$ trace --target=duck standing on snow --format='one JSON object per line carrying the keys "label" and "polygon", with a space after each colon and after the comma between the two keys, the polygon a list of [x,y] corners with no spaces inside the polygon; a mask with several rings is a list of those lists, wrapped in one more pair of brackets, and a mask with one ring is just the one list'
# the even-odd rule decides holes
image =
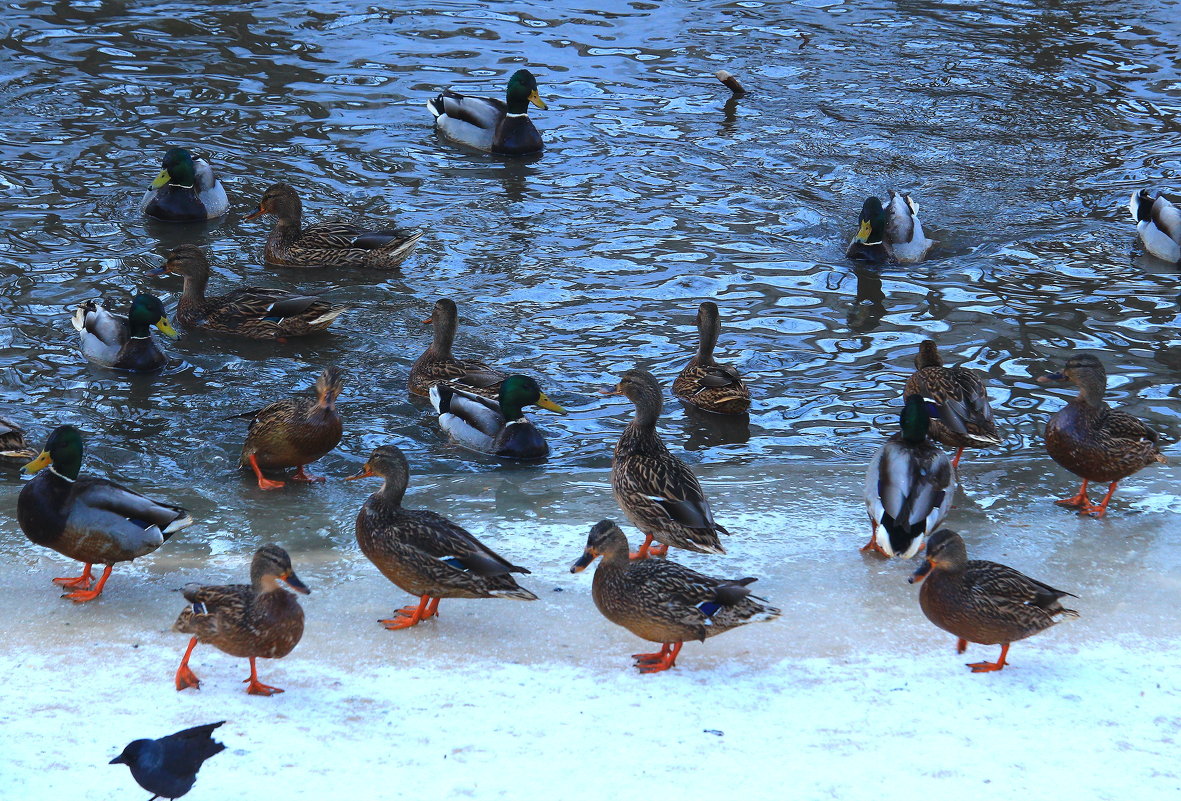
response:
{"label": "duck standing on snow", "polygon": [[[116,563],[131,560],[155,551],[176,532],[192,524],[193,520],[184,508],[152,500],[105,479],[79,475],[83,454],[83,440],[80,430],[66,424],[57,428],[50,434],[44,449],[36,459],[25,466],[25,472],[38,474],[22,488],[17,501],[17,519],[21,528],[30,541],[84,563],[83,573],[79,577],[53,579],[54,583],[74,591],[61,596],[79,603],[93,600],[100,595]],[[107,566],[95,586],[91,570],[93,563]]]}
{"label": "duck standing on snow", "polygon": [[[698,480],[689,467],[667,449],[655,429],[663,405],[661,387],[651,374],[638,368],[625,371],[612,393],[626,396],[635,406],[635,416],[622,433],[614,451],[612,467],[612,485],[616,500],[628,518],[646,537],[633,559],[665,555],[670,546],[702,553],[725,553],[718,535],[730,533],[714,521],[710,507]],[[653,540],[663,544],[663,549],[652,546]]]}
{"label": "duck standing on snow", "polygon": [[528,569],[511,564],[455,523],[432,511],[405,509],[402,504],[409,478],[409,469],[404,454],[394,444],[376,448],[361,471],[347,480],[376,476],[384,480],[383,486],[366,500],[356,520],[356,537],[362,551],[388,579],[404,591],[419,597],[418,605],[401,608],[392,618],[379,621],[389,630],[408,628],[437,615],[440,599],[504,598],[519,600],[537,600],[537,596],[517,584],[511,573],[530,573]]}
{"label": "duck standing on snow", "polygon": [[550,448],[542,434],[523,412],[524,406],[533,405],[565,415],[567,410],[547,398],[533,378],[514,374],[505,379],[495,401],[446,383],[436,383],[429,389],[429,398],[438,415],[439,424],[457,443],[472,450],[503,458],[522,460],[545,459]]}
{"label": "duck standing on snow", "polygon": [[461,94],[448,90],[427,101],[427,107],[434,116],[436,129],[449,139],[481,150],[508,155],[526,155],[543,150],[543,140],[528,115],[528,107],[530,103],[543,110],[548,107],[539,97],[535,76],[526,69],[519,69],[511,76],[507,88],[505,101]]}
{"label": "duck standing on snow", "polygon": [[336,447],[342,437],[342,423],[336,408],[336,401],[343,387],[343,371],[334,366],[324,369],[314,385],[316,399],[301,396],[279,400],[260,409],[234,416],[251,419],[239,466],[254,470],[260,490],[282,489],[286,482],[267,479],[262,475],[262,469],[298,468],[291,480],[306,482],[325,481],[323,477],[311,475],[305,472],[305,466],[319,459]]}
{"label": "duck standing on snow", "polygon": [[452,300],[444,298],[435,302],[431,317],[423,322],[433,325],[433,339],[427,350],[414,362],[409,375],[409,390],[411,394],[426,397],[433,386],[441,382],[453,384],[468,392],[490,398],[498,398],[500,388],[506,377],[504,373],[496,370],[481,362],[467,359],[459,359],[453,356],[452,348],[457,328],[457,306]]}
{"label": "duck standing on snow", "polygon": [[1000,440],[984,384],[976,372],[964,367],[945,367],[935,342],[931,340],[924,340],[914,361],[916,372],[909,377],[904,388],[904,396],[918,395],[935,408],[931,416],[930,437],[946,446],[957,448],[951,466],[957,467],[965,447],[983,447],[999,444]]}
{"label": "duck standing on snow", "polygon": [[950,510],[957,484],[953,466],[946,453],[936,447],[928,436],[930,421],[923,397],[909,394],[900,419],[902,431],[892,436],[876,454],[867,471],[864,496],[872,527],[871,539],[861,550],[871,550],[888,557],[897,555],[907,559],[914,556]]}
{"label": "duck standing on snow", "polygon": [[909,579],[910,583],[923,582],[919,595],[921,610],[932,623],[957,637],[957,653],[963,654],[969,642],[987,645],[1001,644],[1002,649],[996,663],[982,662],[969,664],[973,673],[1003,670],[1010,643],[1037,634],[1065,618],[1078,616],[1076,611],[1063,608],[1059,599],[1073,594],[1056,589],[1026,576],[1011,567],[985,560],[968,560],[964,542],[956,532],[943,528],[930,537],[924,562]]}
{"label": "duck standing on snow", "polygon": [[780,615],[780,611],[753,595],[747,586],[757,579],[745,578],[731,580],[712,578],[670,561],[649,559],[633,562],[629,557],[629,545],[624,534],[614,522],[604,519],[592,528],[583,554],[570,568],[571,574],[583,571],[599,556],[604,560],[595,569],[592,587],[593,600],[601,613],[610,621],[626,628],[637,636],[662,645],[660,652],[633,654],[640,673],[655,673],[672,668],[685,640],[706,639],[747,623],[772,620]]}
{"label": "duck standing on snow", "polygon": [[890,199],[885,207],[877,197],[870,197],[865,200],[859,219],[858,231],[847,248],[846,257],[877,263],[894,262],[904,264],[916,263],[923,260],[932,246],[936,243],[925,236],[918,215],[919,205],[907,194],[901,194],[889,189]]}
{"label": "duck standing on snow", "polygon": [[750,392],[743,382],[737,370],[732,366],[719,364],[712,358],[720,330],[720,320],[718,306],[709,300],[700,304],[696,319],[699,336],[698,351],[674,381],[671,392],[680,400],[704,411],[720,414],[737,415],[748,413],[750,404]]}
{"label": "duck standing on snow", "polygon": [[204,221],[222,216],[228,211],[229,205],[225,190],[206,160],[193,157],[189,150],[182,148],[171,148],[165,154],[161,171],[141,200],[141,212],[147,216],[159,220],[174,222]]}
{"label": "duck standing on snow", "polygon": [[[1088,353],[1069,358],[1062,371],[1040,376],[1037,383],[1070,382],[1079,388],[1079,394],[1049,419],[1045,431],[1046,450],[1056,462],[1084,479],[1076,496],[1056,501],[1061,505],[1076,507],[1080,513],[1103,518],[1108,504],[1120,481],[1153,463],[1167,463],[1160,449],[1157,433],[1131,414],[1109,407],[1103,400],[1106,389],[1106,371],[1099,359]],[[1089,481],[1110,482],[1107,494],[1098,506],[1091,505],[1087,496]]]}
{"label": "duck standing on snow", "polygon": [[226,722],[223,721],[194,727],[157,739],[139,739],[128,744],[120,755],[111,760],[109,764],[123,764],[128,766],[136,782],[145,790],[154,793],[152,801],[156,798],[176,799],[185,795],[195,783],[197,774],[204,761],[226,749],[223,744],[213,739],[213,731]]}
{"label": "duck standing on snow", "polygon": [[248,694],[270,696],[284,690],[258,682],[256,658],[278,659],[288,655],[300,641],[304,627],[304,612],[295,597],[280,586],[280,580],[297,593],[306,594],[311,592],[295,574],[288,553],[278,545],[268,544],[259,549],[252,560],[249,585],[212,585],[188,584],[183,590],[184,598],[191,603],[180,614],[173,627],[174,631],[193,635],[174,678],[176,689],[199,688],[200,682],[187,664],[198,642],[213,645],[232,656],[250,659],[251,676],[246,680]]}
{"label": "duck standing on snow", "polygon": [[1139,235],[1147,251],[1157,258],[1174,263],[1181,263],[1181,210],[1162,195],[1154,197],[1145,188],[1132,195],[1129,205],[1129,209],[1136,224]]}
{"label": "duck standing on snow", "polygon": [[77,307],[72,317],[72,324],[79,333],[82,353],[90,361],[105,367],[136,372],[153,372],[164,368],[169,360],[151,335],[150,328],[154,326],[167,337],[175,339],[178,335],[169,322],[161,301],[155,296],[141,293],[134,296],[126,318],[108,311],[96,300],[86,301]]}
{"label": "duck standing on snow", "polygon": [[390,270],[398,267],[413,250],[423,232],[393,229],[368,230],[346,222],[323,222],[301,227],[302,203],[296,190],[288,184],[276,183],[266,190],[256,211],[246,216],[244,220],[252,220],[268,213],[276,218],[275,226],[267,240],[264,257],[268,264],[298,267],[359,267]]}

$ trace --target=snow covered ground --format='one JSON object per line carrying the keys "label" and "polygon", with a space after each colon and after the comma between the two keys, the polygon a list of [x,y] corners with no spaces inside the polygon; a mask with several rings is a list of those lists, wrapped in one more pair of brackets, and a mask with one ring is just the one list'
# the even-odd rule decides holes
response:
{"label": "snow covered ground", "polygon": [[[785,611],[781,619],[685,646],[676,670],[653,676],[636,675],[627,656],[648,646],[600,617],[589,598],[590,576],[567,573],[595,519],[613,515],[603,473],[586,474],[572,490],[569,476],[539,474],[529,487],[547,500],[545,518],[570,524],[511,524],[486,512],[465,522],[534,572],[522,579],[540,601],[447,601],[440,618],[408,631],[386,632],[375,621],[410,600],[380,576],[349,541],[350,520],[338,520],[316,546],[291,547],[299,575],[311,586],[305,639],[286,660],[260,662],[261,679],[287,691],[271,699],[244,695],[245,662],[199,646],[191,663],[204,688],[177,694],[170,683],[186,639],[168,630],[183,601],[173,590],[189,580],[235,580],[243,575],[260,526],[235,542],[231,532],[199,534],[116,571],[102,600],[81,607],[59,600],[48,579],[65,571],[65,560],[27,545],[12,527],[0,542],[3,610],[0,799],[147,799],[124,767],[105,764],[130,740],[226,718],[217,736],[229,747],[204,768],[189,798],[516,799],[686,798],[907,799],[917,797],[1126,799],[1175,796],[1181,789],[1181,621],[1176,613],[1181,581],[1181,499],[1174,493],[1181,470],[1172,466],[1145,471],[1115,496],[1123,501],[1106,521],[1081,520],[1047,502],[1070,488],[1063,473],[979,460],[964,462],[967,488],[952,517],[974,556],[997,559],[1082,596],[1072,604],[1083,616],[1014,646],[1004,672],[973,676],[964,662],[995,658],[998,648],[977,646],[957,657],[953,638],[926,622],[905,579],[913,566],[859,555],[868,530],[857,496],[861,469],[846,465],[775,465],[772,471],[700,468],[720,519],[736,532],[726,558],[676,554],[676,559],[718,574],[761,576],[757,588]],[[463,509],[494,496],[506,473],[477,482],[464,475],[411,490],[407,505]],[[209,554],[195,546],[202,538],[222,543]],[[354,484],[325,490],[365,495]]]}

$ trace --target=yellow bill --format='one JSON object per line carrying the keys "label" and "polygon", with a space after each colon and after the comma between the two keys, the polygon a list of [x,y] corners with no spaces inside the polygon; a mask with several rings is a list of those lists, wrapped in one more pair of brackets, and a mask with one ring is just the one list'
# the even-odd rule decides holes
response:
{"label": "yellow bill", "polygon": [[162,170],[151,184],[151,189],[158,189],[168,184],[171,180],[171,176],[167,170]]}
{"label": "yellow bill", "polygon": [[543,110],[547,109],[546,102],[542,101],[537,90],[535,89],[530,94],[528,99],[530,103]]}
{"label": "yellow bill", "polygon": [[542,392],[537,402],[537,406],[552,411],[562,414],[568,414],[567,410],[552,401]]}
{"label": "yellow bill", "polygon": [[35,474],[52,463],[51,454],[47,451],[42,451],[35,459],[27,464],[23,468],[24,472],[31,474]]}
{"label": "yellow bill", "polygon": [[162,317],[155,323],[155,327],[164,335],[172,339],[177,339],[179,335],[177,331],[172,327],[167,317]]}

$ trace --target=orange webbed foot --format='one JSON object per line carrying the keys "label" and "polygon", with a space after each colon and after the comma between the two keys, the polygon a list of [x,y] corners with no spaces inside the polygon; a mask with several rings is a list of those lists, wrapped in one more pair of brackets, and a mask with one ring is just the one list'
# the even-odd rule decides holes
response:
{"label": "orange webbed foot", "polygon": [[632,656],[636,661],[635,665],[642,674],[661,672],[669,669],[675,666],[675,660],[683,644],[679,643],[664,643],[660,652],[652,654],[637,654]]}
{"label": "orange webbed foot", "polygon": [[670,546],[666,544],[662,545],[654,545],[650,546],[648,553],[650,557],[662,558],[666,557]]}
{"label": "orange webbed foot", "polygon": [[432,599],[424,595],[417,606],[407,606],[396,611],[394,618],[378,620],[387,630],[395,630],[413,627],[423,620],[437,615],[438,599],[434,599],[434,603],[428,606]]}
{"label": "orange webbed foot", "polygon": [[263,684],[253,677],[242,681],[248,684],[247,693],[252,695],[269,696],[285,692],[283,689]]}
{"label": "orange webbed foot", "polygon": [[52,582],[64,588],[72,589],[89,588],[93,584],[94,578],[92,571],[92,565],[88,563],[84,567],[82,574],[76,577],[60,577],[52,579]]}
{"label": "orange webbed foot", "polygon": [[979,663],[968,663],[967,666],[971,668],[971,673],[979,673],[999,671],[1003,669],[1005,663],[977,662]]}
{"label": "orange webbed foot", "polygon": [[63,594],[61,597],[72,601],[76,603],[83,603],[95,600],[101,595],[101,589],[95,589],[91,590],[80,590]]}
{"label": "orange webbed foot", "polygon": [[274,490],[282,488],[286,485],[284,481],[278,481],[260,477],[258,480],[258,487],[262,490]]}
{"label": "orange webbed foot", "polygon": [[859,549],[863,553],[867,551],[876,553],[882,557],[889,558],[889,554],[878,544],[875,537]]}
{"label": "orange webbed foot", "polygon": [[314,475],[306,472],[303,465],[302,465],[297,468],[296,473],[292,475],[291,480],[310,483],[315,482],[325,482],[326,478],[322,476]]}
{"label": "orange webbed foot", "polygon": [[187,665],[182,665],[177,671],[175,677],[175,684],[177,692],[189,688],[200,689],[200,681]]}

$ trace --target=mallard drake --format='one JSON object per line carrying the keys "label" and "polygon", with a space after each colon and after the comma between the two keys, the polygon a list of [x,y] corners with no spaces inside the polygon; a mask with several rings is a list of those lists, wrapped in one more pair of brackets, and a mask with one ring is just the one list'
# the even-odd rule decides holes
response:
{"label": "mallard drake", "polygon": [[201,158],[194,158],[190,151],[183,148],[170,148],[164,155],[162,169],[141,201],[141,212],[149,217],[163,221],[180,222],[202,221],[222,216],[228,211],[229,205],[226,192],[207,161]]}
{"label": "mallard drake", "polygon": [[446,598],[503,598],[519,600],[536,600],[537,596],[517,584],[511,573],[531,573],[528,569],[514,565],[490,549],[461,527],[433,511],[406,509],[401,505],[410,478],[408,464],[402,451],[394,444],[376,448],[360,471],[346,480],[375,476],[383,479],[383,486],[366,500],[356,520],[356,538],[362,551],[390,581],[406,592],[419,597],[419,605],[402,608],[392,618],[379,621],[389,630],[407,628],[436,615],[440,600]]}
{"label": "mallard drake", "polygon": [[20,464],[36,457],[39,453],[27,446],[24,430],[17,424],[6,418],[0,416],[0,459],[13,461]]}
{"label": "mallard drake", "polygon": [[225,745],[213,739],[213,731],[226,722],[222,721],[194,727],[157,739],[138,739],[128,744],[120,755],[111,760],[109,764],[123,764],[128,766],[135,781],[145,790],[154,793],[152,801],[158,798],[176,799],[185,795],[192,788],[203,762],[225,749]]}
{"label": "mallard drake", "polygon": [[262,475],[262,469],[298,468],[291,480],[307,482],[324,481],[323,477],[311,475],[305,472],[305,466],[319,459],[336,447],[342,437],[342,423],[336,408],[336,400],[343,388],[343,372],[334,366],[324,369],[314,385],[316,399],[301,396],[276,401],[260,409],[234,416],[251,419],[239,466],[254,470],[260,490],[282,489],[286,482],[267,479]]}
{"label": "mallard drake", "polygon": [[155,296],[141,293],[134,296],[126,318],[109,312],[95,300],[85,301],[76,308],[72,317],[72,324],[79,333],[83,355],[90,361],[105,367],[136,372],[154,372],[167,366],[168,358],[151,335],[150,328],[154,326],[167,337],[175,339],[178,335],[169,322],[161,301]]}
{"label": "mallard drake", "polygon": [[183,294],[177,306],[176,317],[183,326],[219,333],[265,340],[283,340],[288,337],[311,335],[324,331],[348,306],[331,304],[317,296],[299,295],[276,289],[253,287],[238,288],[222,296],[206,297],[205,292],[210,270],[207,258],[198,247],[183,244],[169,253],[162,271],[182,276],[184,280]]}
{"label": "mallard drake", "polygon": [[864,496],[872,527],[871,539],[861,550],[873,550],[887,557],[898,555],[907,558],[914,556],[923,546],[926,537],[937,528],[950,509],[956,489],[955,470],[946,453],[936,447],[928,436],[931,421],[923,398],[919,395],[908,395],[900,418],[901,432],[892,436],[878,451],[867,470]]}
{"label": "mallard drake", "polygon": [[548,107],[539,97],[536,79],[527,69],[519,69],[510,77],[504,102],[496,99],[465,95],[448,90],[427,101],[427,107],[435,118],[435,128],[447,138],[469,146],[494,153],[510,155],[522,155],[540,152],[544,146],[540,135],[528,115],[528,107],[530,103],[543,110]]}
{"label": "mallard drake", "polygon": [[496,402],[448,383],[436,383],[429,389],[429,398],[439,417],[439,424],[457,443],[473,450],[504,458],[527,460],[546,458],[550,449],[543,435],[523,413],[524,406],[533,405],[565,415],[567,411],[546,397],[533,378],[514,374],[503,381]]}
{"label": "mallard drake", "polygon": [[431,317],[423,322],[433,325],[433,339],[431,344],[412,366],[409,377],[409,390],[411,394],[426,397],[433,386],[440,382],[453,384],[468,392],[490,398],[498,398],[501,385],[506,378],[505,374],[477,361],[456,359],[452,354],[452,347],[457,327],[457,307],[452,300],[444,298],[436,301]]}
{"label": "mallard drake", "polygon": [[367,230],[345,222],[321,222],[301,228],[302,204],[297,191],[286,183],[275,183],[265,191],[257,210],[243,218],[250,221],[268,213],[276,218],[275,226],[268,238],[265,250],[265,261],[270,264],[299,267],[359,267],[392,270],[399,266],[412,251],[422,235],[421,231],[387,230]]}
{"label": "mallard drake", "polygon": [[[74,591],[61,596],[77,602],[92,601],[100,595],[116,563],[131,560],[154,551],[173,535],[193,522],[187,511],[181,507],[153,500],[105,479],[79,476],[83,455],[83,440],[80,430],[65,424],[51,433],[42,452],[23,469],[36,476],[23,487],[18,497],[17,519],[25,535],[35,544],[50,548],[67,557],[84,563],[83,573],[79,577],[53,579],[54,583]],[[91,570],[93,564],[105,564],[105,570],[95,586]]]}
{"label": "mallard drake", "polygon": [[1147,189],[1142,189],[1132,195],[1129,205],[1129,210],[1136,224],[1139,235],[1147,251],[1152,255],[1163,260],[1175,263],[1181,262],[1181,210],[1162,195],[1152,196]]}
{"label": "mallard drake", "polygon": [[696,319],[699,336],[699,343],[697,352],[674,381],[672,389],[673,394],[684,402],[705,411],[720,414],[738,415],[747,413],[750,405],[750,392],[743,382],[737,370],[732,366],[718,364],[712,357],[720,330],[719,310],[716,304],[710,301],[700,303]]}
{"label": "mallard drake", "polygon": [[295,575],[289,554],[276,544],[267,544],[257,550],[252,561],[249,585],[203,585],[192,583],[185,586],[183,596],[191,604],[183,609],[173,626],[174,631],[193,635],[176,673],[175,684],[177,690],[200,687],[200,682],[189,667],[189,660],[198,642],[214,645],[231,656],[249,658],[251,671],[247,690],[248,694],[270,696],[284,690],[258,682],[256,658],[278,659],[288,655],[300,641],[304,627],[304,612],[295,597],[280,586],[280,580],[297,593],[308,594],[311,590]]}
{"label": "mallard drake", "polygon": [[964,653],[969,642],[987,645],[1001,644],[1002,649],[996,663],[982,662],[969,664],[973,673],[1003,670],[1011,642],[1023,639],[1043,631],[1066,617],[1078,617],[1077,612],[1064,608],[1059,601],[1063,596],[1078,597],[1030,578],[1010,567],[990,561],[968,560],[963,539],[954,531],[942,528],[929,538],[925,560],[909,579],[910,583],[923,582],[919,595],[921,610],[932,623],[957,637],[957,653]]}
{"label": "mallard drake", "polygon": [[901,194],[889,189],[890,200],[885,207],[877,197],[870,197],[865,200],[859,219],[859,229],[847,248],[846,257],[879,263],[892,261],[904,264],[921,262],[935,242],[925,237],[918,215],[919,205],[907,194]]}
{"label": "mallard drake", "polygon": [[747,623],[772,620],[780,615],[780,610],[767,605],[764,599],[753,596],[748,586],[756,578],[722,579],[709,577],[676,563],[664,560],[631,561],[629,557],[629,543],[620,528],[611,520],[602,520],[591,529],[584,553],[570,568],[571,574],[583,571],[598,557],[603,557],[593,577],[592,595],[597,608],[610,621],[626,628],[638,637],[663,644],[660,652],[633,654],[640,673],[656,673],[673,667],[684,641],[706,639]]}
{"label": "mallard drake", "polygon": [[[663,406],[661,387],[650,373],[637,368],[626,371],[611,394],[624,395],[635,404],[635,416],[622,433],[614,451],[612,481],[615,498],[629,520],[641,530],[646,538],[633,558],[639,559],[666,554],[669,546],[705,553],[726,553],[717,535],[730,533],[715,521],[698,479],[684,462],[668,451],[654,428]],[[651,545],[654,539],[666,547],[658,548]]]}
{"label": "mallard drake", "polygon": [[[1127,412],[1110,408],[1103,400],[1106,389],[1106,371],[1099,359],[1089,353],[1070,357],[1062,371],[1040,376],[1037,383],[1070,382],[1079,388],[1079,394],[1063,408],[1050,417],[1045,430],[1045,447],[1054,461],[1084,479],[1076,496],[1057,501],[1058,504],[1079,508],[1080,513],[1103,517],[1108,504],[1120,481],[1153,463],[1167,463],[1160,451],[1157,433]],[[1110,482],[1107,494],[1098,506],[1091,505],[1087,496],[1089,481]]]}
{"label": "mallard drake", "polygon": [[924,340],[914,361],[916,372],[909,377],[904,387],[904,396],[918,395],[932,405],[930,433],[931,438],[946,446],[957,448],[951,466],[957,467],[965,447],[987,447],[1001,442],[992,414],[985,385],[976,372],[964,367],[945,367],[935,341]]}

